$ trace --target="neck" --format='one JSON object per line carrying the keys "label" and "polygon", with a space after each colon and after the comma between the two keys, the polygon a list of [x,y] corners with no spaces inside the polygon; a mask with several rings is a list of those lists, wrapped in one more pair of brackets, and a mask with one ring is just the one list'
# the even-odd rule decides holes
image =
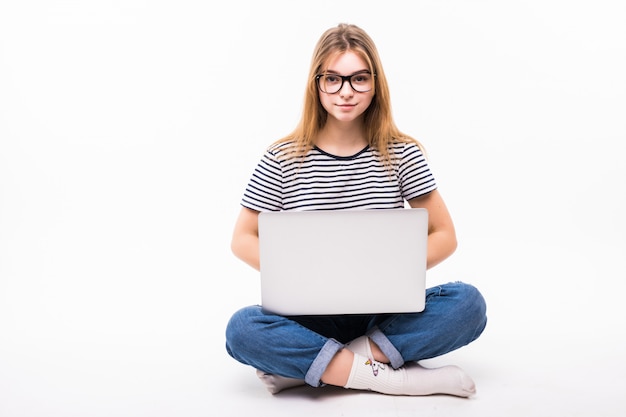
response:
{"label": "neck", "polygon": [[319,133],[315,143],[319,148],[331,154],[339,156],[349,156],[353,155],[364,148],[368,143],[363,131],[361,124],[347,124],[327,123]]}

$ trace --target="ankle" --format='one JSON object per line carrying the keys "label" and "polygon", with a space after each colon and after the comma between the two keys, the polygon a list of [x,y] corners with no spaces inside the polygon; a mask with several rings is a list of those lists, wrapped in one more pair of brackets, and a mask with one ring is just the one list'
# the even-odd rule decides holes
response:
{"label": "ankle", "polygon": [[342,349],[337,353],[329,363],[321,377],[321,381],[326,384],[338,386],[345,386],[348,380],[354,359],[356,355],[348,349]]}
{"label": "ankle", "polygon": [[346,344],[346,348],[356,354],[369,358],[373,359],[382,363],[389,363],[390,361],[377,345],[369,337],[364,335]]}
{"label": "ankle", "polygon": [[373,342],[370,338],[370,348],[372,353],[373,359],[382,363],[388,364],[390,362],[389,358],[385,355],[375,342]]}

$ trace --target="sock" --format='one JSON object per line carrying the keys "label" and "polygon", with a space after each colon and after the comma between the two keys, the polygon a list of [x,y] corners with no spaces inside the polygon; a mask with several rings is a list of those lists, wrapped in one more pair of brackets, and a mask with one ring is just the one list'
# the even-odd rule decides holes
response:
{"label": "sock", "polygon": [[300,379],[284,377],[278,375],[266,373],[262,371],[256,369],[256,373],[258,377],[265,385],[267,389],[270,393],[275,394],[281,391],[286,389],[305,385],[305,381]]}
{"label": "sock", "polygon": [[475,385],[471,378],[459,367],[452,365],[431,369],[425,368],[416,363],[410,363],[398,369],[394,369],[390,366],[359,355],[355,354],[351,372],[345,387],[350,389],[369,390],[392,395],[406,395],[419,396],[437,394],[446,394],[464,397],[468,397],[475,393]]}
{"label": "sock", "polygon": [[[305,385],[304,380],[285,377],[280,376],[263,372],[257,369],[256,373],[259,379],[263,382],[270,393],[275,394],[283,390],[299,386]],[[346,347],[354,353],[360,354],[369,358],[373,357],[372,355],[368,336],[362,336],[345,345]]]}
{"label": "sock", "polygon": [[358,354],[367,358],[373,358],[371,350],[370,342],[369,337],[364,335],[346,344],[346,348],[356,354]]}

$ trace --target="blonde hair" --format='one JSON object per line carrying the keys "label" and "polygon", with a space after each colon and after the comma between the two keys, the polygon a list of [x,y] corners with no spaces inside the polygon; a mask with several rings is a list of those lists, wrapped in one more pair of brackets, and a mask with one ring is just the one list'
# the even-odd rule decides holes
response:
{"label": "blonde hair", "polygon": [[313,148],[316,137],[325,124],[328,116],[320,101],[316,77],[324,68],[331,59],[348,51],[352,52],[360,56],[367,64],[371,73],[375,74],[374,81],[374,96],[370,105],[364,113],[364,125],[366,137],[371,148],[375,149],[381,156],[383,163],[388,166],[391,161],[391,156],[389,152],[389,145],[398,142],[406,142],[415,143],[424,151],[422,146],[416,139],[401,132],[395,125],[392,115],[389,88],[377,49],[373,41],[365,31],[357,26],[352,24],[341,23],[337,26],[326,30],[320,38],[314,50],[311,62],[301,119],[296,128],[287,136],[278,140],[275,144],[282,144],[291,142],[293,147],[290,151],[294,153],[296,157],[302,157]]}

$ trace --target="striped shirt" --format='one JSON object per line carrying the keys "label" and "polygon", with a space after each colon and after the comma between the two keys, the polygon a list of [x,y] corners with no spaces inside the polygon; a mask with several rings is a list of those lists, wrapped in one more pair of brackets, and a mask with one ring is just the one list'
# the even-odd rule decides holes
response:
{"label": "striped shirt", "polygon": [[241,203],[245,207],[258,211],[304,210],[343,210],[404,208],[404,201],[429,193],[437,188],[436,183],[423,154],[417,145],[412,143],[397,143],[390,146],[393,170],[388,170],[380,160],[379,153],[368,146],[353,156],[343,157],[331,155],[316,147],[307,153],[303,159],[288,157],[285,151],[287,144],[273,144],[265,153],[254,171],[245,191]]}

